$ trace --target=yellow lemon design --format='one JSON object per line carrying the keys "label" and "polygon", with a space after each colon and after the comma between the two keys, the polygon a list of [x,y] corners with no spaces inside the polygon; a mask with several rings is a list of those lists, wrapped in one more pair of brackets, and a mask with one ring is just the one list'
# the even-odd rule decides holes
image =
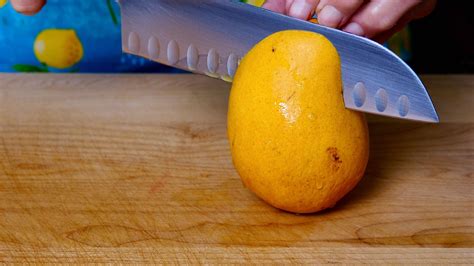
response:
{"label": "yellow lemon design", "polygon": [[0,8],[1,8],[7,4],[8,0],[0,0]]}
{"label": "yellow lemon design", "polygon": [[68,68],[80,61],[83,56],[83,47],[75,31],[74,30],[56,29],[47,29],[38,34],[34,43],[34,52],[38,60],[48,66],[60,69]]}

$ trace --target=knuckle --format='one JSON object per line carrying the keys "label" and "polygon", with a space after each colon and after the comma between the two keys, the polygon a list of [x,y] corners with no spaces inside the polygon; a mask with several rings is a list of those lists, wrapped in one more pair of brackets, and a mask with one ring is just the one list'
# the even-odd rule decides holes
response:
{"label": "knuckle", "polygon": [[373,12],[368,13],[366,18],[364,19],[364,23],[366,27],[370,28],[375,31],[379,31],[378,32],[387,30],[393,28],[396,22],[390,17],[385,16],[376,11],[371,11]]}

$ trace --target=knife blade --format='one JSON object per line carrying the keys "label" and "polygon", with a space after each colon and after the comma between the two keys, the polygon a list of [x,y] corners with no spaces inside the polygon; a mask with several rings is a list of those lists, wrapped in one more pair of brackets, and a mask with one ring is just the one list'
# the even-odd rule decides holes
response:
{"label": "knife blade", "polygon": [[430,97],[424,85],[412,69],[393,53],[381,45],[368,39],[353,35],[334,29],[289,17],[233,0],[121,0],[122,26],[122,46],[124,52],[144,57],[167,65],[231,82],[240,60],[253,46],[266,37],[278,31],[293,29],[312,31],[323,35],[331,41],[337,49],[341,59],[341,64],[345,106],[350,109],[380,115],[412,120],[438,123],[439,119]]}

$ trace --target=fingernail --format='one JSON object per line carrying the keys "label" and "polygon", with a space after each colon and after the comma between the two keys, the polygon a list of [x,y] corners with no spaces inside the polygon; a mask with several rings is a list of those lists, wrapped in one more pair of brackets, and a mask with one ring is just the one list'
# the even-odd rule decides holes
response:
{"label": "fingernail", "polygon": [[289,13],[288,11],[289,16],[295,17],[303,19],[307,19],[313,11],[314,7],[306,1],[304,0],[295,0],[291,7],[290,8]]}
{"label": "fingernail", "polygon": [[364,36],[365,34],[364,30],[363,29],[359,24],[355,22],[351,22],[342,30],[352,34],[360,36]]}
{"label": "fingernail", "polygon": [[330,27],[338,27],[341,22],[343,18],[342,14],[339,10],[334,7],[330,5],[326,5],[321,11],[318,15],[318,19],[320,23],[321,24]]}

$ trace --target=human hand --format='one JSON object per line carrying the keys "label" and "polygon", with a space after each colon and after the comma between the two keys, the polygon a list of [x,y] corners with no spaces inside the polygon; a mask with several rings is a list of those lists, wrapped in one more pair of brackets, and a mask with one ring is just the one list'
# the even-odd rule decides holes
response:
{"label": "human hand", "polygon": [[373,39],[382,43],[395,33],[402,29],[411,21],[428,15],[434,8],[437,0],[372,0],[368,1],[360,0],[267,0],[263,7],[279,13],[306,20],[316,13],[320,24],[326,26],[341,29],[347,32]]}
{"label": "human hand", "polygon": [[43,6],[45,5],[46,1],[47,0],[10,0],[13,8],[18,12],[27,15],[33,15],[40,11]]}

